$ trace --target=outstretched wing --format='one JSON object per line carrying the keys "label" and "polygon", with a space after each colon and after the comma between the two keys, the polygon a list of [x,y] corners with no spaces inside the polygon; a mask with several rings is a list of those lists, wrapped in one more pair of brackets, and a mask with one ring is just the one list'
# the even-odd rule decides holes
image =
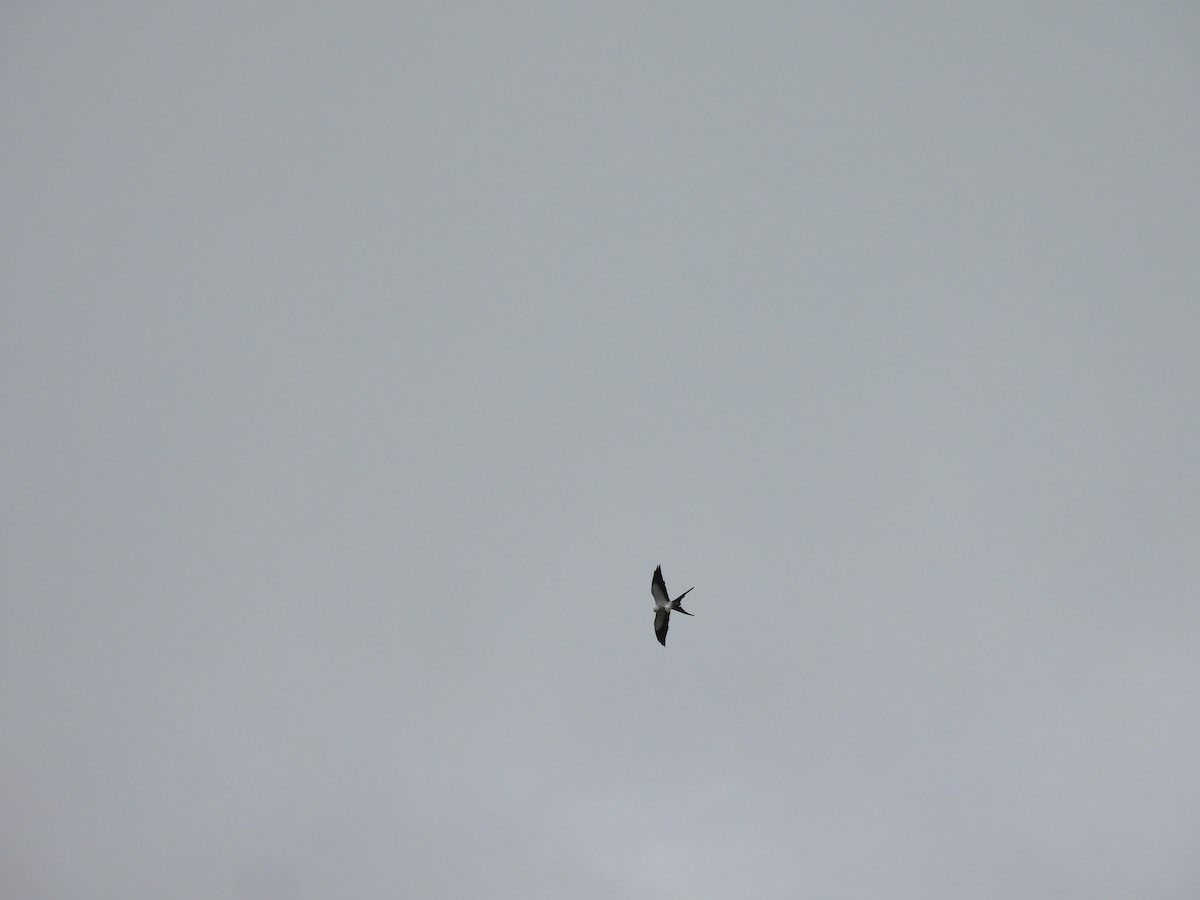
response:
{"label": "outstretched wing", "polygon": [[670,600],[661,571],[661,566],[657,566],[655,570],[652,581],[651,592],[657,608],[669,608],[671,604]]}
{"label": "outstretched wing", "polygon": [[656,612],[654,626],[656,636],[660,644],[665,647],[666,637],[668,630],[670,613],[663,608]]}

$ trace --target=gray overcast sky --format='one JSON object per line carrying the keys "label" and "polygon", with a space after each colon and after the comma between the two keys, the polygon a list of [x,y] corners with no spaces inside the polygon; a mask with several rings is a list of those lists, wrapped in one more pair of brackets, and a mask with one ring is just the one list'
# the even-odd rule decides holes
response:
{"label": "gray overcast sky", "polygon": [[[6,898],[615,898],[1196,898],[1200,887],[1200,14],[1188,3],[799,4],[238,3],[7,4],[0,18],[0,523],[0,893]],[[649,580],[660,562],[673,593],[696,586],[664,649],[654,641]]]}

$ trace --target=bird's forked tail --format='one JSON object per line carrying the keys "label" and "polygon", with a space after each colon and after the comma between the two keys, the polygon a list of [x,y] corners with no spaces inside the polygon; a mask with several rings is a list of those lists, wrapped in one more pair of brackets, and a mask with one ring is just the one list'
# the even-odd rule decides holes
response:
{"label": "bird's forked tail", "polygon": [[671,603],[671,609],[686,615],[692,616],[692,614],[688,612],[680,605],[683,598],[695,588],[693,586],[684,592]]}

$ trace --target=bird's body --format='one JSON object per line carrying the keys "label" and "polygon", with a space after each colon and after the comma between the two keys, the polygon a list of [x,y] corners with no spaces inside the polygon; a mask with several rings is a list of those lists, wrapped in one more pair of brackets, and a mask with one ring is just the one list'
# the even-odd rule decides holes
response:
{"label": "bird's body", "polygon": [[690,588],[674,600],[670,599],[661,571],[661,566],[657,566],[652,579],[651,591],[655,607],[655,615],[654,630],[659,643],[665,647],[666,636],[668,632],[670,612],[676,611],[689,616],[693,615],[682,608],[680,604],[682,599],[694,588]]}

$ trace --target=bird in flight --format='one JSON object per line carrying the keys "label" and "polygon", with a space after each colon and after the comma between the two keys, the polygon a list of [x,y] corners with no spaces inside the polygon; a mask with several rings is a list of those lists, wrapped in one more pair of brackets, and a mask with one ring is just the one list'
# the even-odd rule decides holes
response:
{"label": "bird in flight", "polygon": [[665,646],[669,623],[669,619],[671,611],[677,611],[685,615],[692,616],[680,605],[682,598],[695,588],[690,588],[674,600],[670,599],[661,571],[661,566],[657,566],[654,573],[651,586],[651,591],[655,606],[655,613],[654,630],[659,643]]}

